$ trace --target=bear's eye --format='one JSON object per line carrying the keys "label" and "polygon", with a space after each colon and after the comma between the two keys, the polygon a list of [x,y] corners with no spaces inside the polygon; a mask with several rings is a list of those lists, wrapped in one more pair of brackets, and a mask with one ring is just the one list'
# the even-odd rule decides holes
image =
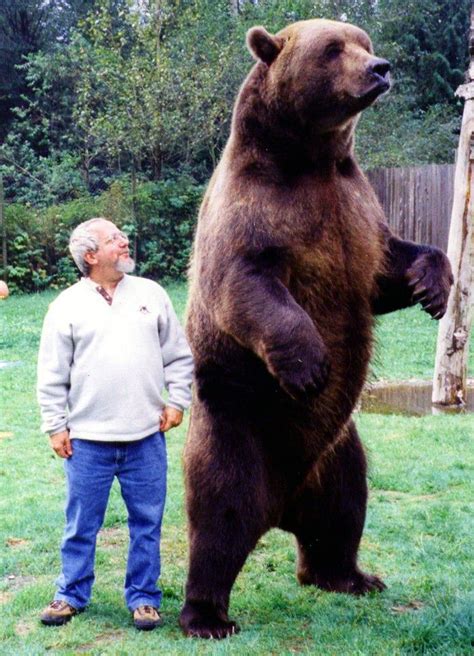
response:
{"label": "bear's eye", "polygon": [[343,52],[344,48],[343,44],[339,42],[333,42],[328,45],[325,50],[325,55],[327,59],[336,59]]}

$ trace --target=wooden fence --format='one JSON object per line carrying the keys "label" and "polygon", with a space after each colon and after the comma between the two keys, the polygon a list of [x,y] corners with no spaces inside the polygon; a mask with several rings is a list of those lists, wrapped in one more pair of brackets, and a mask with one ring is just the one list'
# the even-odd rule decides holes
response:
{"label": "wooden fence", "polygon": [[387,168],[371,170],[367,175],[379,198],[391,228],[401,238],[437,246],[445,251],[447,250],[449,227],[453,200],[454,178],[454,165],[430,165],[421,167]]}

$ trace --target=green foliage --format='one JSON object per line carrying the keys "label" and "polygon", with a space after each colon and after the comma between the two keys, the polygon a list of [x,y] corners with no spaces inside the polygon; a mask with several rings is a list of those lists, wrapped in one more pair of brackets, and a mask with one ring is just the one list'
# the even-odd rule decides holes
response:
{"label": "green foliage", "polygon": [[182,176],[177,178],[152,182],[142,182],[133,187],[128,179],[117,181],[102,195],[101,200],[104,215],[119,223],[129,234],[133,251],[137,262],[137,273],[156,280],[182,279],[185,275],[189,259],[192,238],[203,187],[187,176]]}
{"label": "green foliage", "polygon": [[33,211],[20,205],[11,205],[6,209],[5,220],[9,237],[8,251],[11,258],[10,263],[7,269],[7,278],[12,291],[35,289],[36,285],[41,286],[41,282],[45,281],[45,286],[51,281],[47,273],[47,265],[41,245],[37,241],[38,231],[36,227],[36,217]]}
{"label": "green foliage", "polygon": [[12,122],[14,108],[23,108],[31,97],[24,61],[29,55],[48,56],[59,43],[63,48],[69,37],[71,31],[80,19],[91,9],[96,0],[50,0],[46,3],[42,0],[16,0],[12,2],[1,2],[0,7],[0,87],[0,141],[5,136]]}
{"label": "green foliage", "polygon": [[73,283],[77,278],[77,273],[67,253],[67,246],[71,229],[81,221],[96,215],[97,210],[100,206],[92,198],[79,200],[70,202],[62,206],[53,206],[42,210],[17,204],[7,205],[5,213],[8,258],[7,277],[11,291],[38,291],[48,287],[58,288]]}
{"label": "green foliage", "polygon": [[51,155],[44,157],[38,157],[28,141],[23,139],[20,133],[9,135],[0,149],[0,160],[4,162],[0,169],[0,173],[3,177],[7,200],[11,200],[17,203],[23,203],[37,207],[46,207],[54,203],[76,198],[87,193],[86,185],[79,166],[79,157],[71,152],[66,152],[53,151]]}
{"label": "green foliage", "polygon": [[57,288],[66,286],[76,280],[79,275],[73,262],[68,253],[68,244],[71,231],[79,223],[95,216],[105,216],[122,226],[130,235],[132,247],[138,264],[137,272],[146,276],[158,280],[183,278],[187,269],[193,232],[203,188],[188,177],[182,176],[178,178],[153,182],[141,182],[132,187],[128,179],[114,182],[109,189],[98,197],[87,196],[69,202],[40,209],[20,204],[9,204],[6,209],[6,224],[8,257],[7,278],[12,291],[37,291],[50,287]]}
{"label": "green foliage", "polygon": [[456,104],[453,92],[462,81],[468,65],[467,41],[471,4],[470,0],[392,0],[380,0],[378,7],[379,16],[383,17],[378,33],[379,45],[385,44],[387,57],[392,60],[396,76],[400,81],[400,91],[413,106],[425,110],[433,104]]}
{"label": "green foliage", "polygon": [[[20,0],[0,6],[0,47],[5,54],[0,71],[6,70],[6,83],[0,82],[0,118],[4,119],[5,138],[0,145],[0,167],[7,203],[24,205],[24,212],[32,217],[29,232],[22,234],[9,219],[10,282],[18,289],[29,290],[68,283],[76,275],[65,250],[69,230],[84,216],[103,214],[131,228],[140,271],[155,277],[184,275],[198,199],[228,137],[233,103],[240,85],[253,62],[244,42],[248,27],[261,23],[274,32],[293,21],[321,17],[354,22],[367,30],[373,39],[376,53],[392,60],[394,88],[388,97],[363,114],[357,136],[357,152],[363,168],[452,162],[458,139],[461,104],[453,95],[465,71],[470,0],[331,0],[242,0],[237,4],[227,0],[52,0],[46,4],[38,0]],[[61,219],[81,206],[89,208],[75,218]],[[59,215],[53,232],[48,216]]]}
{"label": "green foliage", "polygon": [[[14,111],[15,121],[0,152],[0,172],[4,173],[7,198],[45,206],[90,193],[97,194],[126,172],[152,181],[184,172],[203,182],[215,166],[229,131],[232,105],[239,86],[253,62],[244,45],[246,29],[259,22],[274,32],[291,22],[317,16],[351,21],[361,25],[372,35],[377,52],[393,61],[395,85],[391,95],[393,111],[386,107],[383,146],[390,163],[418,163],[422,161],[452,161],[454,138],[452,127],[460,117],[453,93],[465,70],[469,0],[462,0],[453,7],[450,0],[355,0],[280,0],[240,1],[238,15],[233,14],[230,0],[169,0],[129,3],[124,0],[99,0],[70,7],[64,29],[67,41],[54,41],[29,53],[19,69],[27,89]],[[377,140],[369,138],[360,153],[364,167],[373,166],[378,159]],[[364,117],[368,132],[375,133],[381,116]],[[37,7],[35,0],[21,0]]]}
{"label": "green foliage", "polygon": [[136,246],[135,251],[138,263],[139,274],[156,279],[182,279],[185,275],[189,261],[190,251],[198,207],[204,189],[185,177],[175,180],[167,180],[145,183],[139,186],[134,201],[135,208],[135,221],[133,233]]}
{"label": "green foliage", "polygon": [[415,111],[409,110],[395,97],[388,96],[362,114],[356,134],[356,151],[359,159],[366,170],[381,167],[400,167],[449,162],[453,161],[459,138],[459,119],[455,108],[445,105],[433,105],[426,111],[419,110]]}

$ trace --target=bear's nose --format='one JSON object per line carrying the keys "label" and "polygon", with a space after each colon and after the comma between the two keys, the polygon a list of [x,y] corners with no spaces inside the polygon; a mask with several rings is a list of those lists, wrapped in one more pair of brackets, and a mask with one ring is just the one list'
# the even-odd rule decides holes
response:
{"label": "bear's nose", "polygon": [[375,59],[371,61],[371,62],[368,68],[369,72],[378,76],[384,78],[391,69],[391,65],[387,60],[383,59]]}

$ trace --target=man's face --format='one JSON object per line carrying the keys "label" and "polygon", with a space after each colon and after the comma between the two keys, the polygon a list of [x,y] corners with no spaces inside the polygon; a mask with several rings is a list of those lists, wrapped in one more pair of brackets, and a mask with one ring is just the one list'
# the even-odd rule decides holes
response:
{"label": "man's face", "polygon": [[129,253],[129,244],[128,237],[122,232],[110,221],[105,220],[95,223],[92,229],[100,247],[96,252],[87,254],[87,260],[91,268],[91,274],[97,273],[108,274],[122,273],[130,273],[134,270],[135,264]]}

